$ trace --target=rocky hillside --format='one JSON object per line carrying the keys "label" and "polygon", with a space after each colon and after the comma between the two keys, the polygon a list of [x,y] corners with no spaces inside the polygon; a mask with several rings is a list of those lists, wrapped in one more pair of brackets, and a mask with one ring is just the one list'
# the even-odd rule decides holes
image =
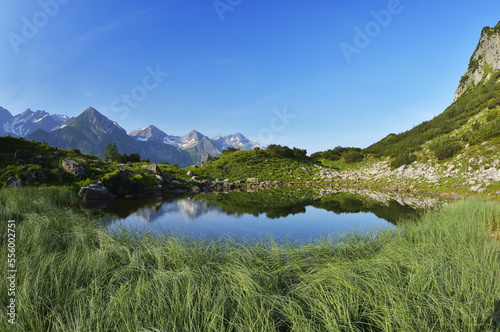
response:
{"label": "rocky hillside", "polygon": [[500,70],[500,22],[494,28],[486,27],[482,31],[480,40],[477,47],[470,60],[468,69],[461,79],[458,87],[455,93],[455,102],[463,94],[467,91],[478,85],[481,81],[488,80],[492,72]]}

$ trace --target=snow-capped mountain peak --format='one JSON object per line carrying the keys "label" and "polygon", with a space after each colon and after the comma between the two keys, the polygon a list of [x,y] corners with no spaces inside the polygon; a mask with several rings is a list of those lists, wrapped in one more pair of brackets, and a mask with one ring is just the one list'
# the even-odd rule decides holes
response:
{"label": "snow-capped mountain peak", "polygon": [[8,110],[1,108],[0,111],[0,135],[6,135],[10,133],[13,137],[22,136],[20,137],[26,136],[38,129],[41,129],[48,132],[55,130],[69,123],[74,118],[70,118],[67,116],[55,115],[51,115],[45,111],[41,110],[38,110],[34,112],[29,108],[22,113],[14,116],[12,116]]}

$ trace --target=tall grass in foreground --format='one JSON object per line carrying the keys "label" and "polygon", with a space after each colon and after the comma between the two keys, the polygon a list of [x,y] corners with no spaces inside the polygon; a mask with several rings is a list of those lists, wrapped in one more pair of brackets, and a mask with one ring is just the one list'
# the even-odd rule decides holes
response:
{"label": "tall grass in foreground", "polygon": [[[0,206],[2,263],[6,254],[6,219],[17,219],[17,300],[19,316],[16,327],[9,326],[5,314],[8,298],[5,291],[1,291],[0,302],[3,313],[0,323],[0,331],[372,331],[494,331],[500,328],[500,255],[498,247],[492,239],[485,220],[489,216],[500,216],[500,206],[478,201],[462,201],[425,216],[419,223],[403,223],[397,230],[377,232],[367,235],[351,234],[338,241],[323,239],[303,246],[279,245],[271,240],[254,243],[244,243],[194,240],[168,236],[161,238],[148,234],[136,236],[123,232],[112,236],[88,214],[63,207],[75,197],[62,189],[23,189],[19,190],[0,190]],[[0,273],[3,281],[6,276],[5,267]]]}

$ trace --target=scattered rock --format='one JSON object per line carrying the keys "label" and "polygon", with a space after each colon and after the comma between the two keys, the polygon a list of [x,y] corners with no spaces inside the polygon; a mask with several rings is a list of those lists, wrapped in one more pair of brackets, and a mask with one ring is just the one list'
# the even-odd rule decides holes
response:
{"label": "scattered rock", "polygon": [[253,183],[258,184],[260,182],[259,179],[255,178],[247,178],[247,182],[249,183]]}
{"label": "scattered rock", "polygon": [[194,174],[195,173],[191,170],[190,169],[187,173],[188,176],[193,176]]}
{"label": "scattered rock", "polygon": [[109,190],[105,187],[99,184],[93,184],[86,187],[82,187],[79,192],[78,195],[81,199],[86,200],[101,200],[112,199],[116,198],[116,196],[109,192]]}
{"label": "scattered rock", "polygon": [[118,172],[118,176],[122,179],[126,179],[130,174],[130,172],[126,169],[119,169]]}
{"label": "scattered rock", "polygon": [[25,185],[24,181],[20,178],[15,177],[11,176],[12,177],[8,177],[6,181],[7,187],[15,188],[16,187],[24,187]]}
{"label": "scattered rock", "polygon": [[84,178],[88,176],[87,170],[75,161],[73,160],[64,159],[62,162],[62,167],[64,171],[75,176],[79,178]]}
{"label": "scattered rock", "polygon": [[482,184],[481,184],[474,186],[469,189],[472,191],[474,191],[479,192],[482,188]]}
{"label": "scattered rock", "polygon": [[155,174],[157,174],[162,175],[162,171],[161,170],[157,164],[153,164],[146,167]]}
{"label": "scattered rock", "polygon": [[26,177],[26,181],[28,184],[32,184],[33,182],[37,181],[37,176],[35,172],[31,171],[27,173]]}

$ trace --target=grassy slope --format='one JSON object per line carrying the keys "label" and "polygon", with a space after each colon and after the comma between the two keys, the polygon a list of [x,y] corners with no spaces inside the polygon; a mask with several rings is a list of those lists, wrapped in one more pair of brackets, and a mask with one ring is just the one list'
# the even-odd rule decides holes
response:
{"label": "grassy slope", "polygon": [[[325,239],[301,247],[279,246],[272,241],[246,244],[197,241],[172,237],[158,238],[144,234],[142,239],[128,234],[111,235],[87,214],[64,207],[75,200],[74,194],[66,189],[29,188],[21,190],[0,189],[0,247],[6,252],[6,220],[16,219],[17,299],[19,317],[17,329],[7,325],[7,319],[0,320],[0,330],[19,331],[110,331],[115,330],[140,331],[238,331],[244,329],[259,331],[429,331],[486,331],[500,328],[500,254],[486,227],[488,221],[500,220],[500,207],[495,204],[476,201],[462,201],[425,216],[419,224],[403,224],[397,230],[387,231],[369,236],[347,235],[341,243]],[[8,299],[6,292],[1,292],[0,301],[4,316]],[[4,268],[0,273],[5,281],[6,272]]]}
{"label": "grassy slope", "polygon": [[262,181],[299,182],[311,181],[315,173],[314,163],[306,158],[294,157],[296,158],[286,158],[271,153],[267,151],[259,150],[242,151],[238,150],[233,152],[226,152],[221,155],[211,162],[208,162],[200,166],[194,166],[186,168],[188,170],[193,170],[194,174],[200,176],[201,178],[214,179],[218,178],[222,180],[227,178],[233,181],[238,179],[245,180],[248,178],[257,178]]}
{"label": "grassy slope", "polygon": [[424,122],[410,130],[397,135],[392,134],[365,149],[366,152],[377,154],[384,156],[396,157],[420,150],[421,145],[432,139],[451,132],[461,127],[471,118],[482,111],[490,105],[493,107],[500,105],[500,72],[496,72],[486,81],[481,83],[469,92],[464,94],[455,102],[442,113],[431,120]]}
{"label": "grassy slope", "polygon": [[[468,119],[463,125],[447,134],[441,135],[422,144],[420,150],[415,153],[416,160],[408,166],[412,168],[422,164],[435,169],[437,174],[443,177],[435,184],[424,179],[410,180],[398,177],[398,172],[393,168],[389,166],[390,162],[389,157],[376,158],[369,155],[363,162],[348,164],[341,160],[335,161],[321,160],[323,165],[348,174],[357,173],[367,175],[363,173],[379,166],[381,171],[386,169],[390,173],[382,180],[375,180],[366,175],[367,180],[355,181],[344,181],[351,184],[388,187],[404,189],[410,189],[444,193],[455,193],[470,196],[499,200],[500,183],[492,183],[485,187],[485,192],[480,194],[469,189],[474,185],[468,184],[480,171],[493,167],[500,169],[499,164],[495,164],[495,160],[499,160],[500,146],[500,137],[489,139],[485,141],[479,140],[473,143],[460,141],[461,150],[457,151],[452,157],[442,160],[437,159],[430,146],[444,139],[458,139],[465,136],[474,136],[474,123],[479,124],[483,128],[493,125],[500,117],[500,106],[491,110],[486,108]],[[457,172],[452,174],[446,171],[450,168]],[[492,114],[496,114],[496,118],[492,118]]]}
{"label": "grassy slope", "polygon": [[[94,183],[98,180],[102,180],[105,184],[113,179],[118,177],[118,170],[124,167],[112,162],[106,162],[94,156],[80,153],[76,149],[66,150],[59,149],[59,154],[55,154],[55,151],[46,144],[33,141],[27,141],[20,138],[0,137],[0,188],[5,187],[7,178],[11,176],[25,178],[28,172],[34,171],[36,173],[44,172],[47,179],[43,183],[35,182],[30,186],[70,186],[75,192],[81,187]],[[132,163],[127,166],[131,174],[128,178],[129,182],[133,182],[152,191],[157,187],[157,180],[154,174],[148,174],[146,170],[140,167],[149,163]],[[71,159],[77,162],[88,171],[88,177],[82,180],[64,172],[61,167],[63,159]],[[162,163],[161,168],[165,173],[172,173],[180,178],[187,178],[185,171],[181,171],[178,167]],[[27,157],[22,159],[19,163],[14,156],[15,151],[19,149],[23,150],[27,152]],[[39,159],[35,159],[34,156],[43,156]]]}

